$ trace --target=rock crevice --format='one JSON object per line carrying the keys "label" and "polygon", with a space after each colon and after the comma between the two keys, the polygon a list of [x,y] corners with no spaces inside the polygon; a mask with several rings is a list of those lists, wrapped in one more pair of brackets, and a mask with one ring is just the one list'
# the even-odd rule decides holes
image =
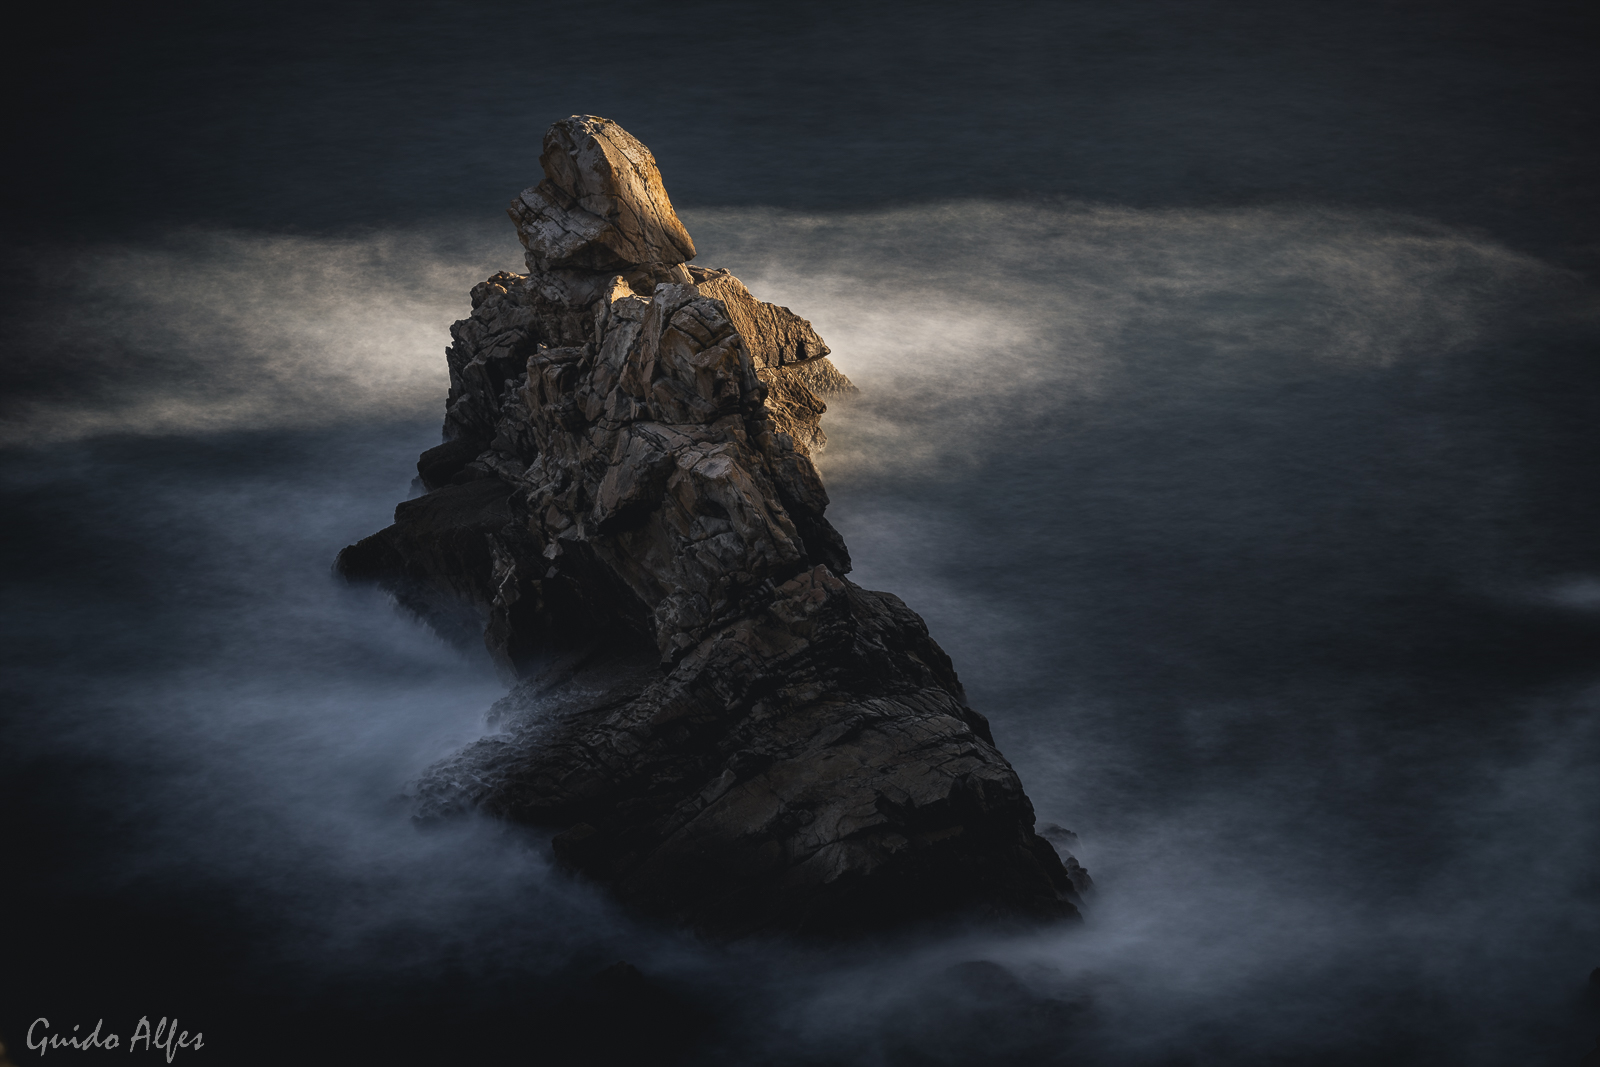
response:
{"label": "rock crevice", "polygon": [[949,914],[1036,919],[1076,917],[1074,879],[1050,844],[1034,833],[1031,803],[923,622],[897,598],[849,583],[850,554],[825,515],[829,498],[810,456],[826,442],[819,423],[829,398],[854,391],[807,320],[758,298],[727,271],[688,266],[695,246],[674,212],[650,151],[610,120],[577,115],[553,125],[545,140],[544,177],[509,209],[527,253],[528,274],[499,273],[472,289],[472,315],[453,326],[444,443],[422,454],[417,470],[426,494],[397,508],[394,525],[341,552],[337,568],[349,578],[377,581],[446,634],[481,636],[500,665],[523,679],[491,714],[500,729],[435,767],[416,785],[419,818],[473,810],[556,829],[556,855],[642,909],[722,938],[781,932],[834,936]]}

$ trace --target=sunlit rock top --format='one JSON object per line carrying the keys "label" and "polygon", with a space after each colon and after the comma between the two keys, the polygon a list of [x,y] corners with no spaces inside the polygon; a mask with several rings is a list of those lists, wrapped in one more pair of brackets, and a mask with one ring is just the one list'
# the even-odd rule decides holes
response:
{"label": "sunlit rock top", "polygon": [[609,118],[577,114],[552,125],[546,135],[540,161],[546,176],[537,185],[525,190],[508,208],[526,252],[530,271],[561,269],[625,272],[641,267],[670,267],[687,262],[696,256],[694,244],[672,207],[651,151]]}

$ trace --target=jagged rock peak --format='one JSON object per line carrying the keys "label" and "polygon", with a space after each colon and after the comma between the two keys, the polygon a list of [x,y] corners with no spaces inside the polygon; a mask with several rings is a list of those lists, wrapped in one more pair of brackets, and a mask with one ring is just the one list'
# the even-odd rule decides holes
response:
{"label": "jagged rock peak", "polygon": [[523,192],[508,210],[526,251],[529,271],[574,269],[601,272],[628,272],[638,268],[671,268],[695,258],[694,243],[675,213],[650,150],[611,119],[589,115],[575,115],[552,124],[545,137],[541,162],[546,178]]}
{"label": "jagged rock peak", "polygon": [[394,524],[343,550],[337,568],[350,579],[378,581],[444,633],[483,644],[520,683],[492,713],[499,730],[428,770],[413,787],[419,819],[476,811],[553,830],[556,857],[640,909],[721,938],[788,933],[832,938],[953,915],[1000,921],[1072,919],[1087,877],[1033,830],[1034,813],[1020,782],[921,619],[899,599],[849,582],[849,551],[825,515],[829,499],[812,457],[826,442],[819,424],[829,399],[854,392],[810,323],[783,306],[762,302],[728,271],[685,265],[695,250],[672,211],[649,152],[610,121],[582,115],[557,122],[546,139],[545,178],[511,209],[528,254],[529,274],[498,273],[473,288],[471,315],[452,325],[444,441],[418,460],[422,495],[397,506]]}

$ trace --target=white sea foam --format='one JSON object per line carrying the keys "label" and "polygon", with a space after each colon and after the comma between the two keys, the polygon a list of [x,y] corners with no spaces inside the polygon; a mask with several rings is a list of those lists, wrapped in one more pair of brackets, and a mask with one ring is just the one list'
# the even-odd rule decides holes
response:
{"label": "white sea foam", "polygon": [[[1389,216],[1283,209],[1170,212],[961,204],[829,217],[756,210],[684,212],[707,265],[731,267],[755,292],[811,318],[863,395],[833,405],[822,464],[862,582],[899,593],[924,614],[976,692],[1044,818],[1074,826],[1101,889],[1082,931],[940,940],[877,956],[792,954],[758,945],[725,956],[631,928],[592,893],[556,878],[538,852],[482,826],[419,836],[383,801],[420,767],[479,733],[495,683],[371,599],[342,600],[325,579],[333,551],[383,523],[443,405],[445,332],[476,279],[519,262],[510,232],[318,238],[188,232],[156,246],[97,249],[55,265],[66,310],[26,335],[32,350],[80,367],[81,391],[24,390],[4,438],[14,444],[254,429],[268,445],[314,428],[381,436],[392,457],[333,455],[263,474],[141,469],[138,494],[105,498],[129,473],[107,462],[59,475],[150,545],[193,539],[179,575],[206,595],[160,609],[197,615],[189,658],[180,667],[48,684],[70,693],[55,743],[134,763],[155,751],[175,769],[139,799],[147,816],[126,879],[213,878],[283,924],[280,950],[318,968],[379,966],[399,945],[418,968],[467,946],[484,967],[546,966],[576,941],[612,939],[635,963],[722,982],[760,1003],[759,1039],[841,1062],[884,1062],[897,1025],[951,963],[999,960],[1040,995],[1089,996],[1118,1056],[1167,1058],[1220,1031],[1268,1053],[1302,1053],[1342,1036],[1375,995],[1475,978],[1446,1014],[1463,1026],[1487,999],[1560,994],[1558,969],[1526,958],[1545,950],[1565,968],[1595,926],[1576,917],[1597,813],[1584,789],[1597,714],[1592,690],[1512,693],[1492,744],[1451,755],[1452,729],[1388,725],[1389,709],[1433,706],[1374,667],[1282,680],[1261,648],[1303,656],[1413,609],[1385,600],[1421,570],[1447,588],[1536,588],[1541,602],[1590,611],[1594,581],[1511,574],[1525,475],[1495,441],[1497,398],[1471,382],[1465,364],[1540,323],[1592,324],[1593,296],[1569,275],[1474,236]],[[1401,803],[1361,817],[1335,804],[1395,787],[1415,806],[1450,797],[1414,870],[1360,833],[1408,817]],[[1395,397],[1440,382],[1445,415]],[[44,601],[29,626],[48,626],[59,605]]]}

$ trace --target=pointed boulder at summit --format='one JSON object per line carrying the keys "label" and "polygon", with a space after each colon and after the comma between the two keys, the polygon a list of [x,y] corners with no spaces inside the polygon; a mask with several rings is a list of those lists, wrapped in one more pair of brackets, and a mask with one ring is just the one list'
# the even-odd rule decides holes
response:
{"label": "pointed boulder at summit", "polygon": [[697,252],[691,238],[674,212],[651,151],[612,120],[582,114],[556,122],[547,133],[540,161],[547,177],[522,193],[508,210],[527,253],[529,270],[569,269],[624,272],[641,267],[669,267],[692,260]]}

